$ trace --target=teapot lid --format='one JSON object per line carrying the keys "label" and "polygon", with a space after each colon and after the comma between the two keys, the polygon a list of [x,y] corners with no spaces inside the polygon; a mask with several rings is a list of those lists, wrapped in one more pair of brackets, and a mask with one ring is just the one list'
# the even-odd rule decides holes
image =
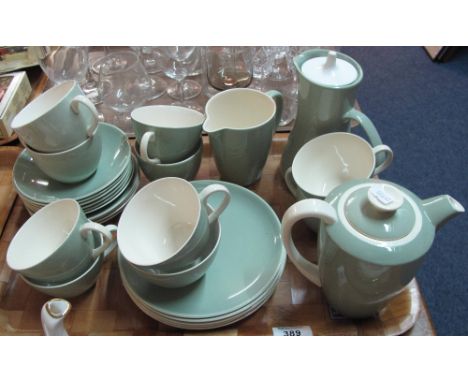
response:
{"label": "teapot lid", "polygon": [[368,187],[362,187],[352,192],[347,198],[343,206],[345,216],[347,221],[353,229],[365,236],[377,240],[397,240],[406,237],[412,230],[416,222],[417,211],[398,189],[390,185],[381,183],[382,184],[372,184]]}
{"label": "teapot lid", "polygon": [[302,74],[309,80],[321,85],[334,86],[342,86],[347,85],[355,81],[358,77],[358,70],[349,62],[343,59],[337,57],[337,53],[334,51],[329,51],[327,56],[314,57],[304,62],[301,67]]}
{"label": "teapot lid", "polygon": [[420,199],[409,191],[395,184],[377,179],[366,179],[350,181],[336,188],[328,195],[327,199],[336,209],[338,220],[336,224],[327,226],[327,231],[335,242],[350,254],[372,263],[383,264],[399,264],[411,262],[425,254],[432,244],[435,228],[423,211]]}

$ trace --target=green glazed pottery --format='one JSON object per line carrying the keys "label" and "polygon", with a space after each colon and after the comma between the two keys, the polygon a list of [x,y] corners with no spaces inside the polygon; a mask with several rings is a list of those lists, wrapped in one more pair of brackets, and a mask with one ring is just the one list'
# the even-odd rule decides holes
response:
{"label": "green glazed pottery", "polygon": [[94,135],[99,122],[98,113],[94,105],[85,95],[76,81],[66,81],[46,91],[33,100],[14,117],[11,123],[11,127],[18,135],[24,144],[39,152],[50,153],[64,151],[76,146]]}
{"label": "green glazed pottery", "polygon": [[[114,244],[105,251],[102,256],[98,256],[95,260],[83,273],[69,281],[62,283],[48,283],[38,282],[21,275],[22,279],[29,285],[40,292],[58,298],[71,298],[82,294],[92,287],[95,284],[100,272],[104,260],[115,247],[115,241]],[[102,236],[94,234],[94,241],[98,246],[102,245]]]}
{"label": "green glazed pottery", "polygon": [[[174,319],[205,319],[225,315],[230,315],[246,307],[251,303],[262,298],[266,292],[270,292],[282,271],[286,261],[286,255],[280,236],[280,223],[276,214],[266,202],[254,193],[242,187],[225,182],[215,181],[192,181],[193,186],[199,191],[210,185],[219,183],[225,186],[231,194],[231,202],[219,219],[222,229],[222,233],[216,257],[203,278],[192,284],[182,288],[167,289],[152,284],[144,280],[124,261],[123,257],[119,257],[119,267],[125,288],[145,306],[149,314],[168,315]],[[210,204],[217,205],[222,200],[222,195],[213,195]]]}
{"label": "green glazed pottery", "polygon": [[256,182],[260,177],[268,156],[273,136],[281,118],[283,99],[281,93],[274,91],[263,93],[257,90],[240,88],[223,91],[210,98],[206,105],[207,118],[203,126],[204,131],[208,133],[216,164],[222,179],[231,182],[246,186]]}
{"label": "green glazed pottery", "polygon": [[138,142],[135,143],[136,153],[139,165],[146,177],[150,181],[166,177],[176,177],[188,180],[194,179],[200,167],[203,153],[203,143],[201,138],[199,138],[198,145],[194,152],[192,153],[186,158],[178,162],[170,163],[153,163],[145,161],[139,154],[139,146]]}
{"label": "green glazed pottery", "polygon": [[197,147],[201,136],[202,126],[205,119],[204,115],[197,111],[184,107],[169,105],[151,105],[137,108],[132,111],[131,115],[132,123],[136,138],[139,144],[138,155],[148,163],[168,163],[179,162],[185,159],[193,153]]}
{"label": "green glazed pottery", "polygon": [[80,183],[70,184],[66,184],[52,179],[37,167],[34,160],[26,150],[19,155],[13,169],[13,183],[19,194],[26,197],[30,200],[43,204],[51,202],[57,199],[68,198],[73,198],[80,202],[88,198],[92,198],[101,191],[108,189],[124,171],[128,169],[131,164],[131,149],[126,135],[118,128],[110,124],[104,123],[100,123],[95,135],[99,135],[102,143],[102,150],[99,162],[95,174]]}
{"label": "green glazed pottery", "polygon": [[[9,267],[27,277],[37,281],[57,283],[64,282],[77,276],[90,266],[114,241],[111,232],[115,226],[104,226],[88,220],[77,202],[72,199],[61,199],[49,204],[30,217],[26,223],[21,227],[9,245],[6,258]],[[94,231],[103,235],[103,242],[101,246],[93,249],[93,242],[89,239]]]}
{"label": "green glazed pottery", "polygon": [[[372,316],[385,306],[391,298],[397,295],[414,277],[434,239],[436,229],[448,220],[464,211],[463,206],[447,194],[422,201],[415,195],[401,186],[381,180],[365,179],[348,181],[331,191],[324,201],[317,199],[308,199],[297,202],[286,211],[282,223],[282,237],[290,259],[300,272],[317,286],[321,286],[330,305],[338,312],[347,317],[356,318]],[[318,266],[308,260],[297,250],[291,235],[291,229],[297,221],[311,217],[321,219],[318,242]]]}
{"label": "green glazed pottery", "polygon": [[209,227],[209,238],[198,259],[194,260],[194,262],[185,267],[175,269],[168,272],[151,272],[143,271],[138,267],[133,267],[140,276],[151,283],[157,285],[167,288],[180,288],[191,284],[203,277],[206,272],[214,260],[217,252],[221,236],[221,227],[218,220]]}
{"label": "green glazed pottery", "polygon": [[[291,167],[286,171],[284,179],[289,189],[297,200],[312,198],[325,199],[331,190],[343,183],[353,179],[360,179],[369,178],[380,173],[390,165],[393,159],[393,152],[387,145],[378,145],[373,147],[365,140],[357,135],[345,132],[336,132],[322,135],[315,138],[306,143],[297,153]],[[318,231],[319,219],[307,219],[306,224],[314,231]],[[376,167],[376,157],[383,152],[386,160]]]}
{"label": "green glazed pottery", "polygon": [[35,151],[29,147],[26,147],[35,164],[47,175],[52,179],[65,183],[76,183],[85,180],[94,174],[99,163],[102,149],[101,135],[96,133],[95,135],[89,138],[80,144],[74,147],[64,151],[52,153],[45,153]]}
{"label": "green glazed pottery", "polygon": [[[282,155],[280,168],[283,175],[291,165],[296,154],[301,147],[310,140],[322,134],[340,131],[349,131],[350,121],[356,121],[363,127],[373,147],[382,143],[376,128],[368,117],[354,107],[357,89],[363,77],[363,72],[360,65],[352,58],[342,53],[321,49],[313,49],[304,52],[294,58],[294,63],[298,76],[299,85],[298,96],[298,111],[294,127],[289,135],[287,144]],[[317,73],[311,77],[304,73],[303,66],[313,59],[323,60],[323,64],[319,66]],[[380,165],[384,160],[380,155],[376,165]]]}

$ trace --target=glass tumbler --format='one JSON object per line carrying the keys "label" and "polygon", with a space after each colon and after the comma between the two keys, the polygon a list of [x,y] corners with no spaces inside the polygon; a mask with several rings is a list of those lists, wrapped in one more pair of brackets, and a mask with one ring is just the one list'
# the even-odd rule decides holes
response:
{"label": "glass tumbler", "polygon": [[210,85],[219,90],[223,90],[232,88],[247,87],[252,82],[253,68],[253,51],[252,47],[206,47],[207,78]]}

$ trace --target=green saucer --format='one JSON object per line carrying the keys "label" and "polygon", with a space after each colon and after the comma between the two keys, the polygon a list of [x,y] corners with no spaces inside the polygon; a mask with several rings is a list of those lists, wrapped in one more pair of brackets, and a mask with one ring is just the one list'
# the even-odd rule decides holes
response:
{"label": "green saucer", "polygon": [[67,184],[59,182],[50,178],[46,175],[35,165],[33,160],[26,150],[19,155],[13,169],[13,182],[16,189],[20,195],[37,203],[47,204],[57,199],[72,198],[78,201],[88,198],[111,186],[119,177],[126,168],[131,160],[131,150],[126,135],[118,128],[110,124],[104,123],[100,123],[95,134],[99,134],[103,143],[101,157],[96,172],[89,178],[81,182],[72,184]]}

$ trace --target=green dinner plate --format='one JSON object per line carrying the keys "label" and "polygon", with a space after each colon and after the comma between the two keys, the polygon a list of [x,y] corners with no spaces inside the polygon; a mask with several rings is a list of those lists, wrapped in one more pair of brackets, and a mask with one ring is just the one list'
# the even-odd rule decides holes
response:
{"label": "green dinner plate", "polygon": [[[129,264],[120,257],[119,262],[120,271],[124,282],[146,307],[153,311],[176,318],[205,318],[218,316],[237,311],[248,304],[260,298],[271,286],[286,262],[286,252],[282,244],[280,220],[270,206],[259,196],[247,189],[237,185],[220,181],[203,180],[191,182],[200,191],[209,184],[217,183],[225,185],[231,193],[231,202],[221,216],[222,234],[217,256],[210,268],[202,279],[186,287],[175,289],[162,288],[145,281],[134,272]],[[215,206],[221,201],[221,195],[214,194],[209,200],[210,205]]]}

